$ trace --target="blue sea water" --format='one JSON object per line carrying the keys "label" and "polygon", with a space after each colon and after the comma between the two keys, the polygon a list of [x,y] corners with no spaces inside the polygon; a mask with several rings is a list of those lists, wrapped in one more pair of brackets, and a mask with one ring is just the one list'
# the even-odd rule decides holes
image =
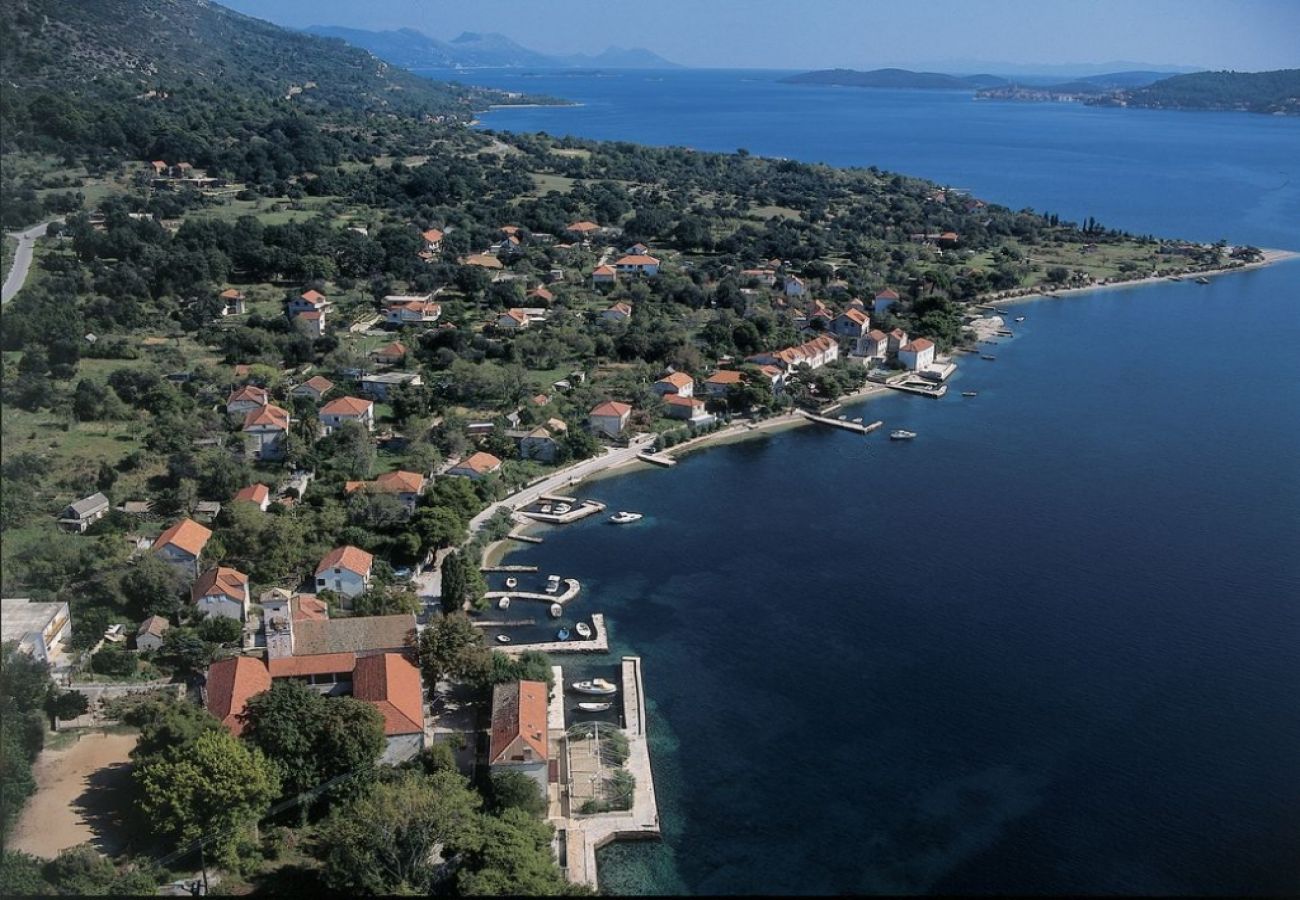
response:
{"label": "blue sea water", "polygon": [[[673,469],[640,471],[591,483],[581,493],[648,516],[635,526],[611,527],[596,519],[547,533],[510,559],[583,579],[582,607],[607,613],[616,650],[643,656],[663,843],[616,845],[600,853],[602,885],[615,892],[1300,894],[1300,265],[1286,264],[1196,284],[1172,283],[1021,305],[1026,320],[989,362],[966,357],[949,396],[939,401],[895,395],[868,401],[852,413],[920,432],[910,444],[809,427],[691,454]],[[962,94],[779,86],[771,73],[675,72],[601,75],[478,73],[469,81],[576,98],[584,107],[490,112],[486,126],[756,153],[901,170],[970,189],[978,196],[1132,230],[1300,249],[1300,121],[1242,114],[1203,114],[977,102]]]}

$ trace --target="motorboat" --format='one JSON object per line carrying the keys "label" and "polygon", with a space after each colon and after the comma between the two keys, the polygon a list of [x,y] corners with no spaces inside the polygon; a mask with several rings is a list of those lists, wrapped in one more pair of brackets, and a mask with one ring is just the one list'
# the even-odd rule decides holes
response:
{"label": "motorboat", "polygon": [[996,359],[996,356],[988,354],[983,354],[979,357],[983,360],[992,361]]}
{"label": "motorboat", "polygon": [[509,635],[503,634],[499,634],[495,637],[497,642],[503,644],[507,644],[511,643],[511,639]]}
{"label": "motorboat", "polygon": [[847,415],[841,415],[837,417],[839,422],[840,421],[847,421],[848,418]]}
{"label": "motorboat", "polygon": [[1019,316],[1015,317],[1014,321],[1018,323],[1025,321],[1026,317],[1022,315],[1023,316]]}
{"label": "motorboat", "polygon": [[559,503],[554,508],[554,513],[557,515],[562,515],[566,514],[571,510],[571,506],[566,503]]}
{"label": "motorboat", "polygon": [[508,589],[512,589],[516,588],[518,583],[517,578],[513,577],[508,577],[505,582],[505,584]]}
{"label": "motorboat", "polygon": [[545,589],[547,593],[555,593],[559,591],[560,584],[557,580],[553,582],[548,582],[548,583]]}
{"label": "motorboat", "polygon": [[577,705],[578,709],[584,712],[590,712],[594,713],[607,711],[614,705],[609,700],[602,702],[579,702]]}
{"label": "motorboat", "polygon": [[640,513],[625,511],[621,511],[610,517],[609,522],[616,524],[625,524],[637,521],[644,517]]}
{"label": "motorboat", "polygon": [[966,397],[975,397],[978,395],[976,391],[963,391],[961,396]]}
{"label": "motorboat", "polygon": [[563,612],[563,608],[561,604],[557,603],[550,604],[549,613],[552,618],[558,618],[562,616]]}
{"label": "motorboat", "polygon": [[861,425],[863,421],[863,417],[856,417],[851,420],[853,424]]}
{"label": "motorboat", "polygon": [[561,625],[556,634],[556,639],[559,641],[566,641],[570,639],[571,633],[567,627]]}
{"label": "motorboat", "polygon": [[609,696],[617,693],[618,689],[616,685],[602,678],[588,680],[573,682],[570,688],[577,693],[600,696]]}
{"label": "motorboat", "polygon": [[1196,279],[1196,283],[1200,285],[1208,285],[1210,282],[1208,278],[1204,276],[1202,276]]}
{"label": "motorboat", "polygon": [[541,506],[539,511],[544,514],[550,514],[553,508],[551,504],[545,504]]}
{"label": "motorboat", "polygon": [[903,429],[897,429],[890,432],[889,436],[891,440],[910,440],[916,438],[918,433]]}
{"label": "motorboat", "polygon": [[498,609],[504,610],[508,609],[511,603],[511,598],[508,596],[502,596],[497,603]]}
{"label": "motorboat", "polygon": [[590,639],[592,636],[592,629],[586,622],[580,622],[575,625],[575,630],[580,637],[584,639]]}

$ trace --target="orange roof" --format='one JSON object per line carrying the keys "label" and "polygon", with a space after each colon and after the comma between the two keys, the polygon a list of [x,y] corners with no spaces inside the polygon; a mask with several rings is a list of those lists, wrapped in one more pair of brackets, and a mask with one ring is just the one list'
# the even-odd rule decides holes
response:
{"label": "orange roof", "polygon": [[516,235],[520,230],[519,226],[512,225],[504,225],[499,229],[501,233],[508,235]]}
{"label": "orange roof", "polygon": [[261,405],[265,405],[268,401],[269,396],[267,391],[262,388],[255,385],[244,385],[233,390],[227,400],[227,406],[235,402],[250,401],[255,402]]}
{"label": "orange roof", "polygon": [[370,572],[374,559],[373,555],[354,546],[349,545],[335,548],[325,555],[316,569],[316,575],[335,567],[342,568],[360,575],[365,575]]}
{"label": "orange roof", "polygon": [[443,237],[443,232],[437,229],[429,229],[421,233],[422,234],[423,239],[431,243],[437,243],[441,241]]}
{"label": "orange roof", "polygon": [[501,465],[501,460],[489,453],[479,451],[463,460],[453,468],[462,469],[468,469],[479,474],[485,474],[493,471]]}
{"label": "orange roof", "polygon": [[628,316],[632,315],[633,307],[628,303],[620,301],[611,306],[606,312],[617,312]]}
{"label": "orange roof", "polygon": [[847,318],[860,325],[864,325],[869,323],[869,317],[858,309],[850,307],[842,315]]}
{"label": "orange roof", "polygon": [[927,339],[922,338],[918,338],[900,349],[903,351],[912,352],[920,352],[934,347],[933,342]]}
{"label": "orange roof", "polygon": [[901,329],[897,328],[889,332],[889,335],[898,339],[905,339],[907,336],[906,332]]}
{"label": "orange roof", "polygon": [[271,677],[265,665],[257,659],[240,656],[221,660],[213,664],[208,671],[206,685],[206,709],[237,737],[242,731],[245,724],[242,717],[249,699],[271,687]]}
{"label": "orange roof", "polygon": [[462,263],[466,265],[497,269],[504,268],[503,264],[495,257],[484,254],[475,254],[466,257]]}
{"label": "orange roof", "polygon": [[309,387],[320,394],[324,394],[334,387],[334,383],[322,376],[318,375],[309,379],[299,387]]}
{"label": "orange roof", "polygon": [[244,430],[257,426],[272,427],[287,431],[290,424],[290,415],[286,410],[273,404],[269,404],[248,412],[243,424]]}
{"label": "orange roof", "polygon": [[939,236],[941,240],[950,241],[954,241],[958,240],[958,234],[952,231],[946,231]]}
{"label": "orange roof", "polygon": [[270,678],[303,677],[311,675],[354,671],[358,659],[353,651],[288,657],[269,660]]}
{"label": "orange roof", "polygon": [[547,689],[544,682],[522,681],[515,684],[501,684],[494,690],[489,763],[504,761],[503,756],[517,740],[522,739],[541,760],[548,758],[547,727]]}
{"label": "orange roof", "polygon": [[554,294],[544,287],[536,287],[527,294],[528,297],[533,297],[544,300],[548,302],[554,301]]}
{"label": "orange roof", "polygon": [[759,367],[762,372],[770,377],[778,376],[782,374],[781,369],[775,366],[768,364],[760,365]]}
{"label": "orange roof", "polygon": [[354,416],[361,416],[373,407],[372,401],[349,396],[332,400],[320,408],[319,413],[323,415]]}
{"label": "orange roof", "polygon": [[616,275],[616,270],[608,265],[602,265],[593,270],[593,275]]}
{"label": "orange roof", "polygon": [[519,323],[526,323],[528,319],[526,314],[520,309],[514,307],[503,312],[502,316],[510,318]]}
{"label": "orange roof", "polygon": [[550,402],[550,398],[544,394],[538,394],[531,398],[531,402],[535,405],[539,406],[543,406]]}
{"label": "orange roof", "polygon": [[691,397],[685,397],[675,394],[669,394],[664,396],[663,401],[666,405],[688,407],[704,406],[704,401],[700,399]]}
{"label": "orange roof", "polygon": [[895,300],[899,299],[899,294],[893,290],[886,288],[875,295],[875,299],[890,299]]}
{"label": "orange roof", "polygon": [[327,302],[327,298],[322,294],[312,288],[300,295],[301,299],[316,304],[324,302]]}
{"label": "orange roof", "polygon": [[191,599],[196,603],[201,597],[218,595],[223,596],[242,604],[245,598],[249,579],[247,575],[232,568],[219,566],[207,570],[201,574],[194,584],[191,591]]}
{"label": "orange roof", "polygon": [[386,653],[359,658],[353,671],[353,696],[374,705],[384,717],[384,735],[389,736],[424,732],[423,689],[419,670],[399,653]]}
{"label": "orange roof", "polygon": [[406,355],[408,349],[399,341],[395,341],[375,351],[374,355],[378,357],[402,357]]}
{"label": "orange roof", "polygon": [[637,254],[625,256],[617,260],[615,264],[618,266],[634,266],[659,265],[660,261],[656,258],[647,255]]}
{"label": "orange roof", "polygon": [[622,417],[630,413],[632,408],[629,404],[611,400],[598,405],[590,411],[590,416],[613,416]]}
{"label": "orange roof", "polygon": [[688,374],[681,372],[673,372],[659,379],[657,383],[666,383],[678,388],[682,388],[690,386],[694,383],[694,379]]}
{"label": "orange roof", "polygon": [[374,481],[348,481],[345,485],[345,492],[350,493],[367,486],[377,490],[396,493],[418,493],[422,491],[425,483],[425,477],[417,473],[402,471],[394,471],[378,476]]}
{"label": "orange roof", "polygon": [[877,342],[887,340],[887,335],[878,329],[870,330],[867,335],[870,339]]}
{"label": "orange roof", "polygon": [[573,223],[566,227],[566,231],[583,233],[598,230],[600,226],[593,222],[583,220]]}
{"label": "orange roof", "polygon": [[221,292],[219,296],[223,299],[239,299],[243,297],[242,293],[235,289],[231,288]]}
{"label": "orange roof", "polygon": [[260,505],[269,499],[269,488],[265,485],[259,483],[245,487],[239,490],[233,498],[231,502],[252,502]]}
{"label": "orange roof", "polygon": [[299,594],[291,598],[291,612],[293,621],[319,621],[328,619],[328,604],[313,594]]}
{"label": "orange roof", "polygon": [[199,556],[207,542],[212,537],[212,531],[199,523],[187,518],[173,525],[160,534],[154,543],[152,549],[157,550],[169,545],[173,546],[195,557]]}
{"label": "orange roof", "polygon": [[727,385],[732,384],[740,384],[743,380],[743,374],[736,370],[721,370],[714,373],[708,377],[707,382],[711,384]]}

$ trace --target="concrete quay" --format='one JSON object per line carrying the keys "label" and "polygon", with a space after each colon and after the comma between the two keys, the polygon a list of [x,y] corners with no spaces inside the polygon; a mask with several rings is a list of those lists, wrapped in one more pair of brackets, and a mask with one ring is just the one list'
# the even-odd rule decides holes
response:
{"label": "concrete quay", "polygon": [[799,414],[807,420],[862,434],[868,434],[883,426],[883,421],[878,421],[866,424],[819,415],[803,410],[798,410]]}
{"label": "concrete quay", "polygon": [[[593,638],[586,640],[579,638],[566,641],[556,641],[532,643],[515,643],[497,646],[493,648],[512,656],[528,651],[537,651],[547,653],[609,653],[608,634],[602,613],[593,613],[591,617],[593,629]],[[484,627],[491,627],[493,623],[486,623]]]}
{"label": "concrete quay", "polygon": [[517,599],[532,600],[549,603],[557,603],[564,605],[577,597],[581,589],[580,581],[574,579],[564,579],[565,590],[561,593],[553,594],[534,592],[526,592],[514,590],[488,591],[483,595],[490,600],[495,600],[505,597],[510,597],[512,601]]}

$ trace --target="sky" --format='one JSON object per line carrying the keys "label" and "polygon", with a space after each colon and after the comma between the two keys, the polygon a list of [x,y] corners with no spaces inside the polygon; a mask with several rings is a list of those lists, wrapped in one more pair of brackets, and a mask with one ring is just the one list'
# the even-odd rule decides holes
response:
{"label": "sky", "polygon": [[1055,66],[1120,62],[1248,71],[1300,67],[1300,0],[779,0],[366,0],[217,0],[233,9],[291,27],[330,25],[377,30],[411,27],[445,41],[464,31],[499,32],[536,51],[558,54],[599,52],[609,46],[646,47],[675,62],[694,67],[801,69],[844,67],[864,69],[894,65],[957,72],[1024,67],[1046,71]]}

